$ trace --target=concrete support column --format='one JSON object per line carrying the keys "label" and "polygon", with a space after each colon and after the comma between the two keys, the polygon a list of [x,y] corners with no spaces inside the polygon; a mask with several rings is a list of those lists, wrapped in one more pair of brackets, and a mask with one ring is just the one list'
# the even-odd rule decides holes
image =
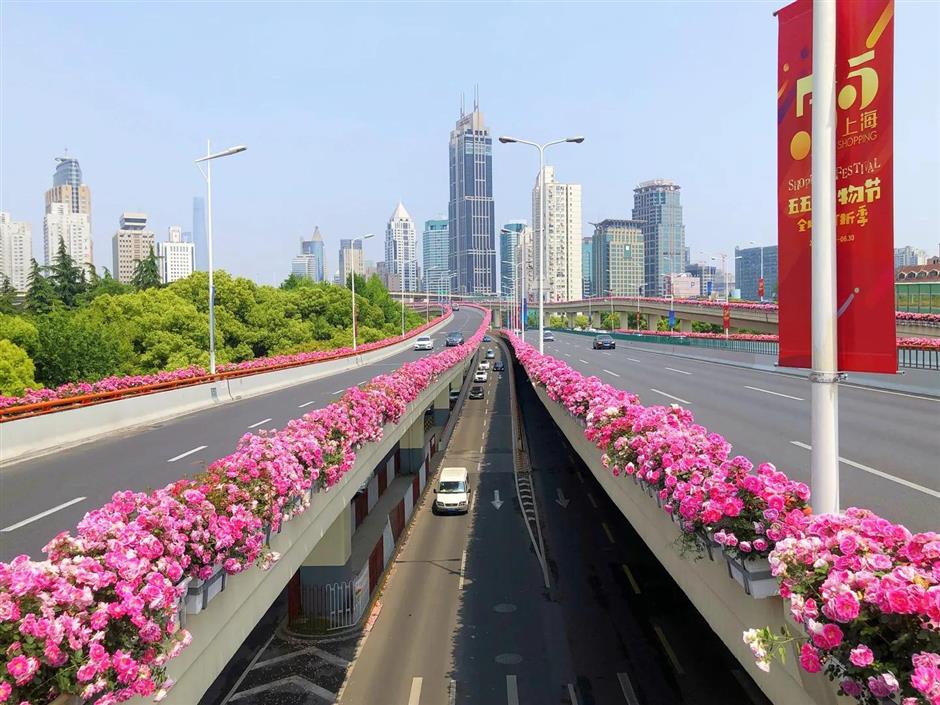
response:
{"label": "concrete support column", "polygon": [[683,319],[678,320],[678,324],[680,332],[692,332],[692,321],[689,319]]}
{"label": "concrete support column", "polygon": [[659,319],[659,314],[646,314],[646,329],[650,331],[656,331]]}
{"label": "concrete support column", "polygon": [[413,474],[419,469],[424,457],[424,443],[425,435],[423,414],[410,426],[400,439],[399,443],[402,474]]}
{"label": "concrete support column", "polygon": [[434,420],[434,425],[438,427],[443,428],[450,414],[450,403],[449,392],[450,384],[448,387],[442,390],[440,394],[435,398],[433,406]]}
{"label": "concrete support column", "polygon": [[347,504],[345,508],[333,522],[327,530],[321,533],[321,537],[312,551],[302,565],[306,567],[344,566],[351,556],[352,538],[351,505]]}

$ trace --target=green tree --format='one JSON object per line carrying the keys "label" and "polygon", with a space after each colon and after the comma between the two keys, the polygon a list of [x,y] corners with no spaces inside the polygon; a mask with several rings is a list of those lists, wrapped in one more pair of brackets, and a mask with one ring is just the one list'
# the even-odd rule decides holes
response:
{"label": "green tree", "polygon": [[73,307],[77,302],[77,297],[87,288],[87,284],[83,267],[77,264],[68,251],[62,238],[60,238],[58,249],[50,269],[49,280],[58,299],[67,307]]}
{"label": "green tree", "polygon": [[608,312],[601,315],[601,327],[610,330],[620,329],[620,315],[615,313],[613,314]]}
{"label": "green tree", "polygon": [[90,279],[87,290],[82,295],[79,300],[79,305],[84,305],[89,303],[98,297],[107,294],[115,295],[120,294],[129,293],[132,289],[114,278],[108,268],[104,266],[103,271],[103,275],[99,276],[95,273]]}
{"label": "green tree", "polygon": [[562,328],[567,327],[567,319],[565,316],[557,314],[551,314],[549,317],[549,328]]}
{"label": "green tree", "polygon": [[645,326],[642,315],[635,312],[627,314],[627,322],[628,328],[635,330],[642,330]]}
{"label": "green tree", "polygon": [[527,320],[527,328],[537,328],[539,323],[539,315],[537,311],[528,311],[526,318]]}
{"label": "green tree", "polygon": [[37,320],[38,336],[38,349],[34,358],[37,378],[47,386],[56,386],[72,381],[93,381],[109,375],[122,372],[121,341],[109,327],[103,327],[74,313],[60,310],[48,314]]}
{"label": "green tree", "polygon": [[21,396],[26,388],[33,388],[37,386],[34,378],[35,370],[34,363],[23,349],[6,339],[0,339],[0,394],[12,396]]}
{"label": "green tree", "polygon": [[18,315],[0,314],[0,339],[6,339],[23,349],[31,356],[35,355],[38,345],[38,332],[36,326],[28,319]]}
{"label": "green tree", "polygon": [[152,245],[148,254],[142,259],[137,261],[131,281],[131,286],[138,291],[141,290],[160,287],[162,283],[161,278],[159,262]]}
{"label": "green tree", "polygon": [[313,283],[305,277],[302,277],[292,272],[279,286],[280,290],[288,291],[295,290]]}
{"label": "green tree", "polygon": [[58,300],[53,284],[44,275],[42,269],[38,264],[35,259],[31,259],[31,267],[28,279],[28,286],[25,299],[25,308],[31,313],[37,315],[45,314],[52,310]]}
{"label": "green tree", "polygon": [[590,327],[590,321],[586,315],[582,314],[577,314],[574,319],[574,327],[584,329]]}
{"label": "green tree", "polygon": [[724,332],[721,326],[717,324],[711,324],[699,321],[692,321],[692,332],[719,333]]}
{"label": "green tree", "polygon": [[4,275],[0,275],[0,313],[9,314],[15,312],[15,300],[17,292],[10,282],[9,278]]}

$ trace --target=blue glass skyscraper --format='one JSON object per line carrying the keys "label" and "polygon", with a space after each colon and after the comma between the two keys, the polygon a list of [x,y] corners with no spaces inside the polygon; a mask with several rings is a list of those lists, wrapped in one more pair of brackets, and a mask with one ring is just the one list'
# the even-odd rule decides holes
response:
{"label": "blue glass skyscraper", "polygon": [[422,238],[422,248],[423,270],[425,282],[425,290],[431,294],[446,295],[450,293],[451,280],[449,266],[449,251],[450,247],[449,228],[449,220],[442,218],[425,220]]}
{"label": "blue glass skyscraper", "polygon": [[666,292],[665,276],[682,273],[685,269],[685,236],[680,199],[680,186],[669,180],[658,179],[640,183],[634,190],[633,220],[642,222],[645,259],[645,291],[648,296],[663,296]]}
{"label": "blue glass skyscraper", "polygon": [[519,284],[519,275],[521,264],[519,260],[520,255],[518,248],[520,237],[525,231],[527,225],[525,221],[512,221],[503,226],[500,235],[500,290],[503,297],[513,297]]}
{"label": "blue glass skyscraper", "polygon": [[206,232],[206,219],[205,202],[202,197],[193,197],[193,213],[192,236],[195,247],[195,270],[200,271],[208,271],[208,248]]}
{"label": "blue glass skyscraper", "polygon": [[317,225],[310,240],[301,240],[301,255],[307,255],[312,256],[315,260],[313,280],[319,282],[324,280],[324,243],[320,232]]}

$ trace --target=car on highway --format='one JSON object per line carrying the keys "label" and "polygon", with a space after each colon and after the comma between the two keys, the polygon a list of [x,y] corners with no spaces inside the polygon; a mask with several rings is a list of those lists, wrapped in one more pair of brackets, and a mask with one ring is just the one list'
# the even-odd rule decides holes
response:
{"label": "car on highway", "polygon": [[481,386],[473,386],[470,390],[469,395],[468,395],[470,399],[484,399],[484,388]]}
{"label": "car on highway", "polygon": [[500,372],[505,370],[505,363],[501,360],[495,362],[493,366],[493,370],[496,371]]}
{"label": "car on highway", "polygon": [[455,303],[452,308],[454,312],[455,311],[459,311],[460,309],[460,305]]}
{"label": "car on highway", "polygon": [[457,390],[451,390],[449,394],[449,398],[451,403],[455,403],[458,399],[460,395],[460,391],[459,389]]}
{"label": "car on highway", "polygon": [[463,467],[446,467],[441,470],[438,486],[433,490],[436,496],[432,508],[435,513],[467,513],[469,509],[470,496],[471,492],[469,485],[468,470]]}
{"label": "car on highway", "polygon": [[464,342],[464,338],[462,333],[458,331],[454,331],[448,333],[445,339],[445,346],[448,347],[456,346],[460,345]]}
{"label": "car on highway", "polygon": [[480,370],[475,373],[474,378],[474,382],[485,383],[488,378],[488,372],[484,370]]}
{"label": "car on highway", "polygon": [[481,342],[488,343],[492,342],[492,340],[491,336],[487,335],[484,335]]}
{"label": "car on highway", "polygon": [[485,354],[486,359],[491,359],[495,358],[495,353],[493,349],[488,349]]}
{"label": "car on highway", "polygon": [[603,334],[595,337],[593,341],[593,349],[607,349],[611,350],[616,348],[616,344],[614,340],[610,335]]}
{"label": "car on highway", "polygon": [[489,370],[490,368],[490,363],[486,360],[482,360],[478,365],[478,370]]}
{"label": "car on highway", "polygon": [[433,350],[434,346],[433,339],[429,336],[419,336],[416,340],[414,346],[414,350]]}
{"label": "car on highway", "polygon": [[554,342],[555,338],[553,332],[549,330],[545,330],[543,333],[543,341],[550,342]]}

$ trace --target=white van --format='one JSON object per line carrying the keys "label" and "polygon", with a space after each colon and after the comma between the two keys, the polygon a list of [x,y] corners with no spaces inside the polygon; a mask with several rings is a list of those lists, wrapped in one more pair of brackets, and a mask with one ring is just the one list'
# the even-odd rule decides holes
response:
{"label": "white van", "polygon": [[462,467],[445,467],[441,471],[438,483],[438,487],[433,490],[436,495],[432,508],[434,513],[467,513],[469,509],[470,491],[467,468]]}

